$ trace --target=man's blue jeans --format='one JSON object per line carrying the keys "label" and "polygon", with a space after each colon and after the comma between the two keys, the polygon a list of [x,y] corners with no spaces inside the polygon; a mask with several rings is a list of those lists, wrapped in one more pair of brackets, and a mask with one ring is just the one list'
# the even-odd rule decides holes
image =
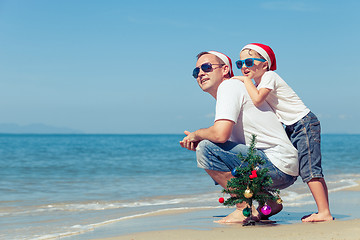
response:
{"label": "man's blue jeans", "polygon": [[[208,140],[203,140],[197,145],[196,152],[198,167],[209,170],[213,170],[217,171],[228,172],[232,171],[235,167],[242,166],[246,166],[247,163],[243,161],[238,158],[238,154],[241,153],[245,158],[247,155],[249,147],[245,145],[236,143],[229,141],[222,143],[214,143]],[[266,168],[270,171],[268,173],[273,181],[273,188],[283,189],[288,187],[295,182],[297,177],[286,174],[281,171],[275,166],[272,164],[263,151],[257,150],[259,156],[267,162],[263,165],[257,167],[261,168]]]}

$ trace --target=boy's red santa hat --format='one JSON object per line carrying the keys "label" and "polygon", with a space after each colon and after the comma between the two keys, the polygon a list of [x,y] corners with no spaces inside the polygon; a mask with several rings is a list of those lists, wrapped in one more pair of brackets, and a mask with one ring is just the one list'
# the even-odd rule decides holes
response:
{"label": "boy's red santa hat", "polygon": [[273,71],[276,70],[276,60],[275,55],[272,49],[268,46],[263,44],[257,43],[251,43],[242,48],[241,52],[245,49],[250,49],[254,50],[259,53],[262,57],[264,57],[267,62],[268,60],[269,68],[269,69]]}
{"label": "boy's red santa hat", "polygon": [[229,68],[230,77],[233,77],[234,75],[232,68],[232,62],[230,58],[224,54],[216,51],[207,51],[207,53],[212,54],[220,58]]}

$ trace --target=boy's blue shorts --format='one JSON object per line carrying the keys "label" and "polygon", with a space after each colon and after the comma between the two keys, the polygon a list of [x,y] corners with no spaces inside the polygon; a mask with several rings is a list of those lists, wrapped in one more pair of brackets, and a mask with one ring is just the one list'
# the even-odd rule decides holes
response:
{"label": "boy's blue shorts", "polygon": [[285,129],[288,136],[290,140],[294,146],[298,151],[299,165],[299,174],[304,182],[308,182],[314,178],[323,178],[321,163],[321,131],[320,122],[313,112],[309,112],[306,116],[294,124],[286,127]]}

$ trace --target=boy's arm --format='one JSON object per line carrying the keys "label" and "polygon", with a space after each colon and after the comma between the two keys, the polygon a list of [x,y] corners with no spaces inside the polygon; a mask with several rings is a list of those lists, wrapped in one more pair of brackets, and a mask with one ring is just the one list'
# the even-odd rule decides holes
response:
{"label": "boy's arm", "polygon": [[272,89],[265,88],[261,88],[258,90],[250,78],[243,76],[235,76],[237,77],[232,77],[234,78],[243,81],[245,85],[247,91],[253,102],[256,107],[258,107],[264,102],[271,90]]}
{"label": "boy's arm", "polygon": [[194,132],[185,131],[186,136],[181,142],[180,140],[180,145],[185,148],[195,151],[195,149],[198,143],[202,140],[206,139],[216,143],[223,143],[227,141],[230,137],[232,132],[233,127],[235,123],[230,120],[223,119],[215,121],[214,125],[208,128],[202,129],[200,129]]}

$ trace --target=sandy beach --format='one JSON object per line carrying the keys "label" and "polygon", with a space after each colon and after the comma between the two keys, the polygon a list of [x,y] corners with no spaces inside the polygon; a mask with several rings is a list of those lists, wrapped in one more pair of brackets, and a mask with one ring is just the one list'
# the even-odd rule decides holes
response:
{"label": "sandy beach", "polygon": [[178,230],[156,231],[133,234],[103,239],[104,240],[182,240],[186,239],[207,240],[230,239],[258,239],[277,240],[282,239],[301,240],[306,239],[327,240],[331,239],[342,240],[360,240],[360,219],[355,220],[342,221],[336,220],[331,222],[315,223],[303,223],[288,225],[273,225],[261,224],[249,227],[243,227],[240,225],[233,225],[225,227],[219,227],[208,231],[192,230]]}
{"label": "sandy beach", "polygon": [[[274,240],[282,239],[303,240],[307,239],[360,240],[360,185],[342,190],[330,193],[330,198],[332,213],[336,219],[335,221],[315,223],[302,223],[299,218],[316,207],[314,205],[299,207],[298,206],[290,207],[284,206],[284,210],[277,215],[272,217],[270,221],[265,221],[258,223],[254,226],[242,226],[242,224],[217,224],[212,221],[222,217],[231,212],[234,208],[203,209],[191,210],[178,210],[161,212],[144,217],[133,219],[127,222],[111,224],[103,228],[99,228],[91,233],[83,235],[80,239],[113,240],[182,240],[186,239],[191,240],[245,239],[253,238]],[[124,230],[132,233],[123,234]]]}

